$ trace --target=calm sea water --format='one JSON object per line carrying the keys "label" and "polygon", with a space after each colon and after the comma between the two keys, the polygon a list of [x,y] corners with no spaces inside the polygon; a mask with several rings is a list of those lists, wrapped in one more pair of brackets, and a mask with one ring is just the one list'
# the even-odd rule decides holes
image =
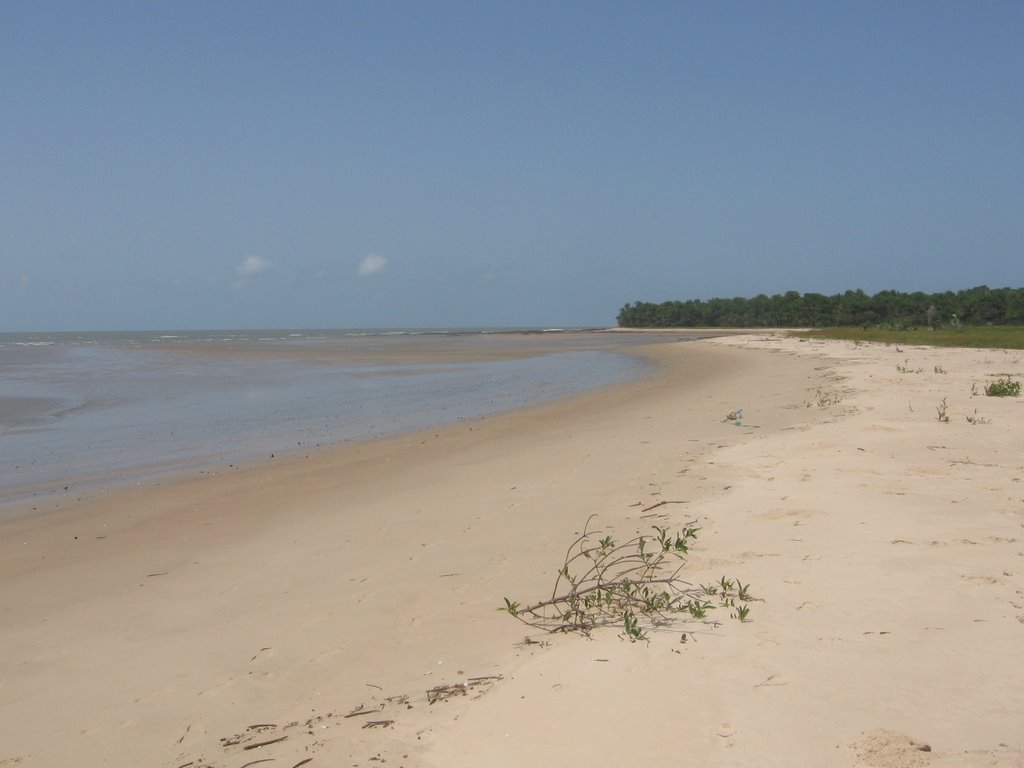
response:
{"label": "calm sea water", "polygon": [[626,334],[425,329],[386,330],[0,334],[0,508],[92,486],[129,482],[157,475],[326,445],[371,439],[491,414],[643,376],[648,368],[641,359],[627,354],[629,346],[650,340]]}

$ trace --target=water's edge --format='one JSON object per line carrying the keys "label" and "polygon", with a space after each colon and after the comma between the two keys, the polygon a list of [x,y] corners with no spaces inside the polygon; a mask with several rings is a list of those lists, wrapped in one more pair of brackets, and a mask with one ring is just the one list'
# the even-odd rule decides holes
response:
{"label": "water's edge", "polygon": [[379,334],[311,337],[247,332],[246,337],[168,334],[165,342],[121,338],[29,339],[25,346],[2,345],[11,335],[0,337],[0,439],[6,467],[0,490],[0,508],[11,514],[30,514],[56,496],[142,482],[286,454],[382,438],[496,414],[639,378],[652,372],[651,364],[628,351],[638,344],[673,339],[576,332],[412,333],[387,331]]}

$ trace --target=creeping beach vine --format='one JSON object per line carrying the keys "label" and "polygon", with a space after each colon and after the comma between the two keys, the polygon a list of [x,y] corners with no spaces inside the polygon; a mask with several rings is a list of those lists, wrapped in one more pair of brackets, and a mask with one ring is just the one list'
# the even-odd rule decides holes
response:
{"label": "creeping beach vine", "polygon": [[646,639],[648,631],[668,626],[681,619],[705,620],[709,610],[729,608],[733,618],[746,622],[750,609],[748,602],[753,600],[748,585],[724,577],[714,585],[693,585],[680,578],[690,543],[697,535],[699,528],[688,526],[677,532],[653,525],[654,533],[635,537],[621,543],[599,530],[590,530],[593,514],[582,532],[569,546],[555,581],[550,598],[527,605],[506,598],[499,609],[530,626],[553,632],[578,632],[586,634],[599,627],[618,627],[623,635],[632,642]]}

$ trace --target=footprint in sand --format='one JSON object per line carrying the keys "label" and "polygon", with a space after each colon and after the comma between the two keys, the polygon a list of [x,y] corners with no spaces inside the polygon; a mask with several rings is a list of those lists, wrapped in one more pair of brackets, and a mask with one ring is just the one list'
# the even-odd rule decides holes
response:
{"label": "footprint in sand", "polygon": [[915,742],[904,734],[893,730],[879,729],[867,733],[849,746],[856,752],[859,763],[872,768],[916,768],[927,765],[931,747],[924,743]]}
{"label": "footprint in sand", "polygon": [[732,747],[734,743],[732,738],[735,734],[735,731],[731,724],[726,722],[727,723],[721,723],[716,731],[717,736],[725,740],[725,747]]}

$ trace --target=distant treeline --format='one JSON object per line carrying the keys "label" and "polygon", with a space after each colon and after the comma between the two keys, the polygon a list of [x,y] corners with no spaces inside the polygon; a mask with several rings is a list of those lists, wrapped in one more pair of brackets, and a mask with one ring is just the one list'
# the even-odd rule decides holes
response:
{"label": "distant treeline", "polygon": [[940,293],[882,291],[870,296],[860,289],[830,296],[792,291],[770,296],[762,294],[751,298],[715,298],[707,300],[669,301],[659,304],[640,302],[624,305],[617,318],[620,327],[634,328],[657,327],[781,327],[890,326],[899,328],[974,325],[1024,325],[1024,288],[991,288],[980,286],[966,290]]}

